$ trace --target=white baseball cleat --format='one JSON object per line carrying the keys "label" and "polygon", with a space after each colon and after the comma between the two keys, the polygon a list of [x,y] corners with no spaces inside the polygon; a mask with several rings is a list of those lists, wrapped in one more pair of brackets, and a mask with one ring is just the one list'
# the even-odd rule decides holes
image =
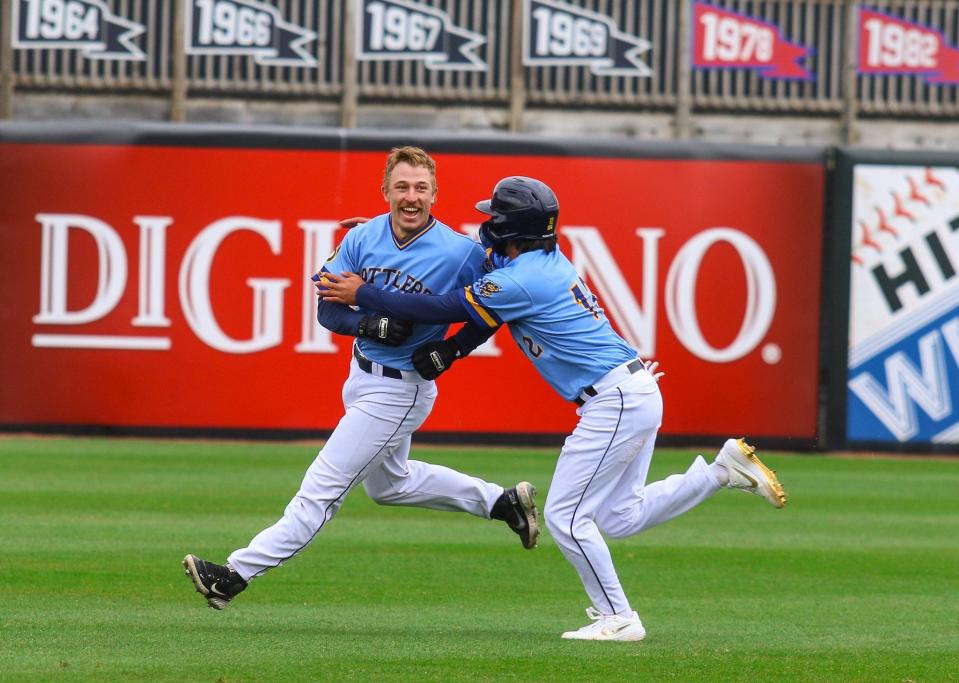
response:
{"label": "white baseball cleat", "polygon": [[749,445],[742,439],[728,439],[714,461],[725,467],[729,475],[729,487],[760,495],[776,508],[783,508],[787,501],[787,496],[774,471],[765,466],[755,454],[755,448]]}
{"label": "white baseball cleat", "polygon": [[569,631],[562,634],[562,639],[583,640],[624,641],[642,641],[647,634],[637,613],[633,612],[631,618],[618,615],[606,615],[602,614],[592,607],[587,607],[586,614],[594,622],[575,631]]}

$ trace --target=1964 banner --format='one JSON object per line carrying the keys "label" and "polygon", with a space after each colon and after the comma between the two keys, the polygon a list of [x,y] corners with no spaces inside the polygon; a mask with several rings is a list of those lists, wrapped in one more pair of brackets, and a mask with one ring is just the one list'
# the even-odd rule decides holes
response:
{"label": "1964 banner", "polygon": [[[348,371],[351,339],[327,333],[315,321],[315,299],[307,280],[344,235],[335,219],[387,210],[379,189],[386,152],[395,140],[347,152],[332,135],[327,148],[313,140],[305,147],[218,148],[160,144],[56,144],[35,140],[0,141],[0,280],[4,298],[0,345],[0,423],[23,425],[65,424],[201,428],[332,429],[341,415],[340,386]],[[459,151],[448,141],[436,151],[440,191],[435,214],[458,231],[474,231],[483,217],[472,208],[502,175],[523,174],[544,179],[560,196],[561,247],[578,266],[614,324],[642,355],[662,362],[666,434],[813,437],[816,432],[819,295],[823,169],[816,160],[643,159],[641,149],[614,158],[501,145],[491,154]],[[575,406],[556,397],[504,332],[440,380],[440,399],[424,430],[437,432],[563,433],[575,423]]]}

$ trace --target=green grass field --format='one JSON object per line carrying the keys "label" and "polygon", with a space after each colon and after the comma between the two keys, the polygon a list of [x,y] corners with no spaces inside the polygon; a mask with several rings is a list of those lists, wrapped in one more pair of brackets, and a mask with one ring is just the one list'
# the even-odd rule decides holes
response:
{"label": "green grass field", "polygon": [[[687,515],[630,540],[610,542],[620,575],[649,632],[643,643],[570,642],[559,639],[561,631],[585,624],[586,595],[547,532],[534,551],[525,551],[504,525],[458,514],[375,506],[361,489],[353,492],[337,517],[300,556],[251,585],[225,612],[209,610],[182,572],[180,561],[187,551],[219,561],[279,516],[317,450],[310,444],[176,442],[136,440],[4,438],[0,440],[0,681],[454,681],[458,680],[587,681],[928,681],[959,680],[959,460],[850,459],[766,453],[791,496],[786,510],[774,510],[758,497],[725,490]],[[539,485],[542,504],[556,454],[546,449],[421,449],[416,456],[509,485],[523,477]],[[693,453],[663,450],[655,456],[651,479],[685,469]]]}

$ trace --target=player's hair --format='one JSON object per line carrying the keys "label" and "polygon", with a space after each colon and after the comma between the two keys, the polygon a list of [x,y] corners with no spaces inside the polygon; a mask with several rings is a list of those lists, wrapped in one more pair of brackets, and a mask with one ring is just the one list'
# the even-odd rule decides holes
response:
{"label": "player's hair", "polygon": [[510,242],[516,249],[518,253],[524,253],[536,250],[541,249],[547,253],[551,253],[555,250],[557,242],[556,238],[544,238],[546,239],[528,240],[510,240]]}
{"label": "player's hair", "polygon": [[404,147],[393,148],[387,159],[384,173],[382,189],[385,193],[388,189],[390,174],[399,162],[404,162],[414,167],[422,167],[429,170],[434,192],[437,188],[436,177],[436,168],[434,160],[422,148],[411,146],[402,146]]}

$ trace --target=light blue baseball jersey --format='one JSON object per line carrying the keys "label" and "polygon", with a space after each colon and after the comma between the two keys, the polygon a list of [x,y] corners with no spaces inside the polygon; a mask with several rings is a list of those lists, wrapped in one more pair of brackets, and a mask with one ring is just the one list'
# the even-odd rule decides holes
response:
{"label": "light blue baseball jersey", "polygon": [[514,339],[547,382],[565,399],[574,400],[581,392],[615,367],[637,358],[637,354],[612,327],[594,295],[589,290],[565,255],[557,248],[551,254],[539,249],[524,253],[511,260],[493,259],[493,266],[500,266],[461,291],[463,302],[475,322],[491,328],[506,322]]}
{"label": "light blue baseball jersey", "polygon": [[[350,230],[322,269],[335,273],[349,271],[360,275],[367,283],[384,290],[410,293],[443,294],[472,283],[484,273],[485,253],[480,245],[467,236],[454,231],[431,216],[422,230],[400,245],[391,228],[390,216],[388,212]],[[364,338],[357,339],[360,350],[368,359],[401,370],[413,370],[411,356],[414,349],[426,342],[442,339],[448,329],[447,325],[415,324],[413,333],[403,345],[392,347]],[[365,313],[376,312],[360,308]]]}

